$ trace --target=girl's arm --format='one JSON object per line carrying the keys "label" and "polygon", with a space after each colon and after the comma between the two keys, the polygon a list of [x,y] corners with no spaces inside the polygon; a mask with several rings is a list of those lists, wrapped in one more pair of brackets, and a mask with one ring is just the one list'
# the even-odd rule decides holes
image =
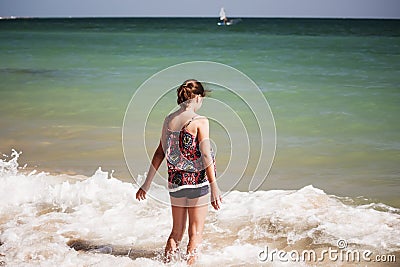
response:
{"label": "girl's arm", "polygon": [[140,201],[140,200],[144,200],[146,197],[146,193],[150,188],[153,179],[158,169],[165,157],[162,140],[165,140],[165,129],[166,125],[164,121],[161,139],[157,148],[155,152],[154,153],[147,175],[146,179],[144,183],[139,189],[136,194],[136,199]]}
{"label": "girl's arm", "polygon": [[210,184],[211,194],[211,203],[214,209],[218,210],[222,201],[219,189],[216,181],[214,165],[213,160],[211,153],[211,148],[209,138],[209,122],[207,118],[199,120],[198,135],[198,139],[200,143],[200,151],[202,155],[203,164],[204,164],[207,177]]}
{"label": "girl's arm", "polygon": [[151,164],[149,168],[147,176],[145,182],[137,192],[136,195],[136,199],[141,200],[145,199],[146,197],[146,192],[150,189],[151,183],[159,167],[164,159],[165,156],[164,151],[162,147],[161,140],[153,156]]}

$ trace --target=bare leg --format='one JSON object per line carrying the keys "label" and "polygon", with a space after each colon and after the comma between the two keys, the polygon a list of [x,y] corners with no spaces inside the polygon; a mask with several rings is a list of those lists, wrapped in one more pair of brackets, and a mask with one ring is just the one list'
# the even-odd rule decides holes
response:
{"label": "bare leg", "polygon": [[[188,206],[189,224],[188,233],[189,237],[189,241],[187,249],[188,258],[187,263],[190,265],[194,263],[196,259],[196,249],[202,241],[202,237],[205,221],[208,211],[208,205],[204,205],[196,206],[196,203],[188,203],[193,205]],[[195,200],[189,200],[189,202],[199,201],[203,198],[208,196],[204,196]]]}
{"label": "bare leg", "polygon": [[[173,222],[173,226],[171,232],[171,233],[167,241],[165,249],[165,261],[168,262],[172,259],[171,258],[176,251],[182,238],[186,228],[187,214],[187,208],[185,207],[171,205],[172,211]],[[172,199],[171,198],[171,203],[173,203]]]}

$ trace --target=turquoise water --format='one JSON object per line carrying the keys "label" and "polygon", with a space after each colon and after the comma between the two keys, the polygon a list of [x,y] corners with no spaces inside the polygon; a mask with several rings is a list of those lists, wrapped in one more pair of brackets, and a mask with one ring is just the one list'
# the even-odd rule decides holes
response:
{"label": "turquoise water", "polygon": [[238,69],[254,80],[264,93],[274,114],[277,131],[277,148],[275,161],[269,176],[261,189],[296,189],[311,184],[331,194],[353,197],[363,196],[374,201],[400,206],[398,195],[400,188],[400,122],[400,20],[245,19],[231,27],[217,27],[215,19],[26,19],[26,20],[0,20],[0,139],[0,152],[8,154],[12,147],[23,152],[20,161],[33,168],[60,173],[76,173],[90,175],[98,166],[115,170],[114,176],[124,180],[130,180],[122,154],[121,129],[125,110],[134,91],[151,75],[171,65],[194,60],[208,60],[227,64]]}

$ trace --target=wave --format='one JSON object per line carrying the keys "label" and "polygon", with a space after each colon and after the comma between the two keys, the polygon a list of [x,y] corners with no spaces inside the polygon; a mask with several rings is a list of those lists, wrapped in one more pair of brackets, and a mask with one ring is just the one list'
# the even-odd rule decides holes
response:
{"label": "wave", "polygon": [[[0,160],[0,196],[1,200],[0,213],[0,261],[11,266],[27,265],[56,266],[79,266],[88,265],[109,266],[113,264],[120,266],[160,266],[164,244],[169,234],[171,223],[170,209],[166,205],[151,199],[140,202],[135,200],[136,185],[118,180],[110,173],[99,169],[90,177],[52,174],[34,171],[29,172],[23,167],[19,167],[18,158],[20,153],[13,151],[10,157]],[[330,247],[336,248],[339,240],[345,241],[348,249],[368,249],[377,253],[393,253],[397,256],[400,250],[400,210],[380,203],[376,204],[353,205],[345,204],[340,198],[326,194],[321,190],[310,185],[298,190],[277,190],[250,192],[233,191],[225,196],[222,209],[216,212],[210,209],[205,226],[201,257],[198,262],[200,266],[220,264],[225,266],[236,265],[260,265],[259,253],[267,247],[286,251],[308,249],[319,250]],[[184,262],[178,260],[174,265],[185,266]],[[280,265],[279,261],[272,265]]]}

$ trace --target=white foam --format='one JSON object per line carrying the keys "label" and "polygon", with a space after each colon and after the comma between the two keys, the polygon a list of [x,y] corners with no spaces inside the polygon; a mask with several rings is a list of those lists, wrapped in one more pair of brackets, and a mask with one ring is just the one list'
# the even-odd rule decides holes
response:
{"label": "white foam", "polygon": [[[239,238],[245,241],[263,238],[277,239],[281,237],[286,238],[289,245],[307,237],[312,238],[314,244],[327,244],[336,245],[337,239],[344,238],[349,243],[364,245],[391,250],[399,250],[400,238],[399,215],[388,212],[382,212],[363,206],[356,207],[345,205],[336,198],[329,196],[322,191],[311,186],[307,186],[297,191],[261,191],[250,194],[246,193],[232,192],[229,196],[229,200],[233,203],[240,203],[241,208],[222,210],[218,217],[220,223],[227,223],[233,218],[240,218],[244,220],[234,220],[239,225],[235,226],[241,229],[238,234]],[[245,219],[251,222],[251,225],[244,223]],[[392,211],[397,209],[391,208]]]}
{"label": "white foam", "polygon": [[[18,153],[14,151],[9,159],[0,161],[0,240],[3,244],[0,248],[1,260],[12,266],[16,265],[73,266],[91,265],[102,266],[157,266],[161,263],[156,259],[139,258],[133,261],[127,257],[115,257],[111,255],[79,252],[70,248],[66,243],[72,239],[81,239],[100,244],[110,244],[162,252],[164,244],[169,234],[171,225],[170,207],[150,199],[140,202],[135,200],[136,186],[113,178],[99,168],[94,175],[83,180],[79,177],[34,172],[27,174],[18,169]],[[400,251],[400,241],[399,210],[379,204],[379,208],[388,211],[378,211],[375,204],[359,206],[350,206],[314,187],[308,186],[298,190],[283,190],[261,191],[251,193],[234,191],[227,195],[219,212],[211,211],[206,222],[202,255],[199,260],[199,265],[248,265],[260,263],[257,256],[261,249],[268,245],[272,247],[282,240],[286,240],[287,245],[295,245],[299,240],[311,239],[313,244],[324,244],[335,246],[339,238],[346,239],[349,244],[363,247],[374,248],[383,251]],[[184,265],[181,261],[177,266]]]}

